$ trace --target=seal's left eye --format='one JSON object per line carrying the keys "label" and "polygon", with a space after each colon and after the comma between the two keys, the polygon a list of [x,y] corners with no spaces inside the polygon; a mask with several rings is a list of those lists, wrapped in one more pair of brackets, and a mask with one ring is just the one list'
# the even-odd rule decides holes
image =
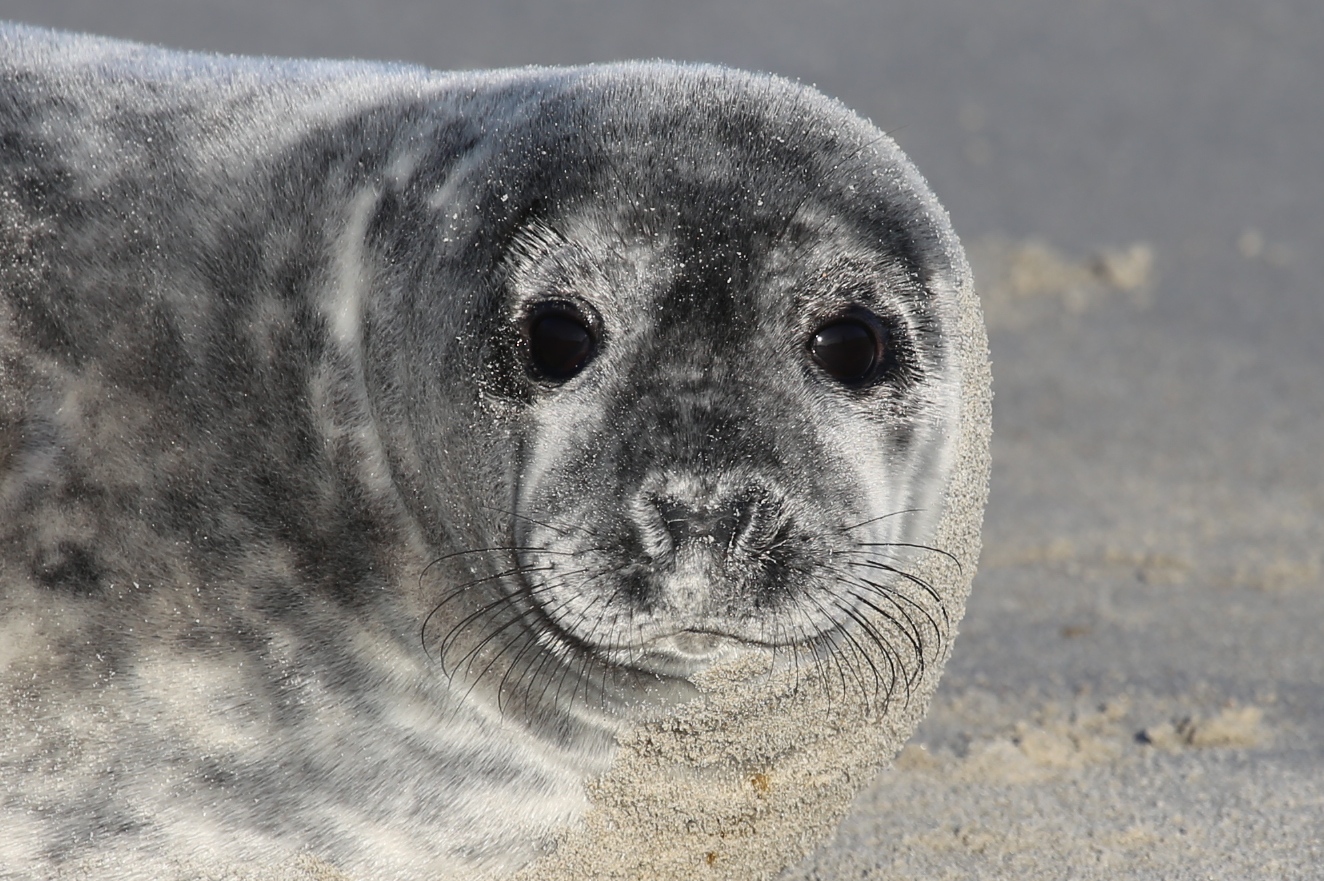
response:
{"label": "seal's left eye", "polygon": [[809,342],[809,352],[815,363],[834,379],[846,385],[859,385],[872,378],[886,355],[885,330],[871,322],[857,317],[847,317],[825,324],[816,331]]}
{"label": "seal's left eye", "polygon": [[563,304],[553,304],[540,309],[532,316],[528,327],[529,347],[533,367],[540,376],[557,382],[568,380],[581,371],[595,353],[596,345],[595,335],[587,319],[573,307]]}

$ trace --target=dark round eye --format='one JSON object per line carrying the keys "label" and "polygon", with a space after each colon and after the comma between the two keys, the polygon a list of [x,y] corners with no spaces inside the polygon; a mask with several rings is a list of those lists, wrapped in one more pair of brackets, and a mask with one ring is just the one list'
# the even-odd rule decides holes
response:
{"label": "dark round eye", "polygon": [[529,347],[534,369],[542,377],[555,381],[565,381],[579,373],[595,353],[596,339],[588,320],[577,310],[565,303],[545,306],[534,313],[529,324]]}
{"label": "dark round eye", "polygon": [[809,343],[809,351],[814,361],[832,378],[844,384],[853,385],[863,383],[871,377],[882,362],[885,354],[884,331],[870,322],[857,318],[849,317],[825,324],[815,332]]}

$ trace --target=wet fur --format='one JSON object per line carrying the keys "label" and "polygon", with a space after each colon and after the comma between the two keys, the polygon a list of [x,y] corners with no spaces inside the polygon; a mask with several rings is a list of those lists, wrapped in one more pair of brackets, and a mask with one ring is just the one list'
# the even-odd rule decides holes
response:
{"label": "wet fur", "polygon": [[[305,850],[349,871],[404,878],[506,870],[526,861],[585,806],[582,782],[607,768],[622,721],[689,696],[687,675],[730,651],[759,650],[871,691],[884,709],[946,634],[938,595],[904,574],[936,517],[954,440],[958,379],[944,340],[956,311],[946,218],[896,147],[874,128],[811,90],[780,80],[714,68],[649,64],[445,75],[407,67],[200,57],[14,26],[0,29],[0,704],[1,866],[43,878],[114,856],[98,876],[155,877],[180,861],[277,862]],[[803,348],[816,323],[855,303],[870,306],[897,329],[898,371],[886,384],[846,391],[816,375]],[[528,304],[550,296],[581,298],[603,316],[602,350],[584,374],[556,387],[530,376],[520,322]],[[725,550],[671,537],[657,512],[735,501],[763,520]]]}

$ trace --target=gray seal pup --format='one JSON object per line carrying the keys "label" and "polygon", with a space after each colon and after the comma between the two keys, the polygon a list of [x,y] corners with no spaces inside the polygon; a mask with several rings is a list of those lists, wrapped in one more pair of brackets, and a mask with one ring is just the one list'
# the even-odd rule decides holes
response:
{"label": "gray seal pup", "polygon": [[586,782],[609,770],[624,729],[702,699],[697,677],[734,659],[757,657],[798,683],[834,683],[866,714],[885,715],[910,700],[919,676],[943,661],[970,574],[947,585],[923,574],[928,560],[971,556],[934,538],[963,440],[959,313],[969,274],[944,212],[891,139],[840,105],[797,83],[714,67],[656,63],[445,74],[405,66],[211,57],[8,25],[0,33],[0,869],[4,877],[162,878],[305,868],[371,878],[502,877],[537,857],[587,809]]}

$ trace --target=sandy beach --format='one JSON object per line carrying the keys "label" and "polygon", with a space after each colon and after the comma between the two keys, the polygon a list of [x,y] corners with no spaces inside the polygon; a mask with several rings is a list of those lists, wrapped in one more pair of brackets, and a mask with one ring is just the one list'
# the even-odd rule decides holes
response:
{"label": "sandy beach", "polygon": [[989,328],[995,388],[992,486],[979,571],[952,658],[926,718],[895,764],[862,793],[837,835],[781,879],[1324,879],[1324,283],[1324,186],[1319,147],[1324,131],[1324,7],[1317,0],[1089,2],[943,0],[931,3],[619,3],[602,0],[473,3],[153,0],[9,0],[5,18],[188,48],[239,53],[399,59],[445,69],[668,56],[766,70],[814,83],[891,132],[932,184],[969,251]]}

